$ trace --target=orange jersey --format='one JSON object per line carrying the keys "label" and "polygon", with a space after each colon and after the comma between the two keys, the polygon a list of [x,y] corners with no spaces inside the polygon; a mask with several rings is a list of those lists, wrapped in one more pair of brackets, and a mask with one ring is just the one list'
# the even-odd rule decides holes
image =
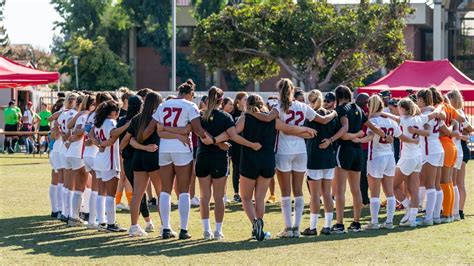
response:
{"label": "orange jersey", "polygon": [[452,120],[458,119],[457,118],[457,112],[455,108],[451,105],[449,104],[443,103],[443,110],[446,114],[445,124],[449,127],[451,124]]}

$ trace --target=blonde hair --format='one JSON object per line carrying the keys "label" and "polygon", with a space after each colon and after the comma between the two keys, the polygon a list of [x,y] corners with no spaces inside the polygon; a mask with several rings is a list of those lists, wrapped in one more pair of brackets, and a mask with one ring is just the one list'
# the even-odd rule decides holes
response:
{"label": "blonde hair", "polygon": [[369,114],[371,115],[378,112],[382,111],[384,107],[384,105],[383,101],[379,95],[375,94],[370,97],[368,102],[369,110]]}
{"label": "blonde hair", "polygon": [[279,91],[279,96],[281,105],[280,106],[281,110],[285,113],[287,113],[288,112],[294,97],[293,93],[294,89],[294,86],[291,80],[287,78],[283,78],[278,81],[276,85]]}
{"label": "blonde hair", "polygon": [[71,93],[67,95],[66,100],[64,104],[64,108],[68,110],[73,108],[75,102],[78,97],[78,94],[74,93]]}
{"label": "blonde hair", "polygon": [[421,113],[421,112],[417,105],[409,98],[404,98],[399,101],[398,106],[406,111],[405,115],[410,116],[420,115]]}
{"label": "blonde hair", "polygon": [[251,94],[247,99],[247,112],[250,113],[255,113],[263,111],[268,111],[263,99],[260,95],[255,94]]}
{"label": "blonde hair", "polygon": [[452,106],[456,109],[463,109],[463,97],[459,90],[457,89],[455,89],[447,93],[447,95],[450,101]]}
{"label": "blonde hair", "polygon": [[223,91],[219,88],[218,88],[214,86],[209,89],[207,100],[207,109],[204,111],[203,118],[206,121],[208,121],[211,115],[213,110],[218,108],[222,104],[223,98]]}
{"label": "blonde hair", "polygon": [[317,90],[311,90],[308,94],[308,96],[307,96],[310,106],[314,109],[320,109],[323,103],[323,97],[321,91]]}

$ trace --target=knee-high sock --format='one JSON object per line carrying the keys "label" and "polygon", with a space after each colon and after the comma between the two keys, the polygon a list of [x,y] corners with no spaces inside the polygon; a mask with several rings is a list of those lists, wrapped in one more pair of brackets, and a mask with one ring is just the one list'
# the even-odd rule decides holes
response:
{"label": "knee-high sock", "polygon": [[62,183],[58,183],[57,188],[57,195],[58,209],[62,214],[64,210],[63,197],[63,185]]}
{"label": "knee-high sock", "polygon": [[452,216],[453,216],[454,205],[455,199],[455,195],[453,182],[449,182],[451,183],[448,183],[448,185],[451,195],[451,201],[449,207],[450,207],[449,211],[449,215]]}
{"label": "knee-high sock", "polygon": [[97,191],[93,191],[91,194],[89,202],[89,224],[96,224],[97,212],[97,207],[96,209],[97,203],[98,192]]}
{"label": "knee-high sock", "polygon": [[324,226],[325,228],[329,228],[331,227],[334,213],[332,212],[326,212],[325,215],[325,221]]}
{"label": "knee-high sock", "polygon": [[49,190],[49,194],[51,206],[52,212],[57,212],[58,210],[57,193],[57,185],[55,185],[51,184]]}
{"label": "knee-high sock", "polygon": [[281,207],[284,220],[285,224],[286,229],[287,228],[291,227],[291,217],[292,207],[291,198],[289,197],[282,197],[281,200]]}
{"label": "knee-high sock", "polygon": [[299,197],[295,197],[295,210],[293,227],[299,228],[301,222],[304,209],[304,197],[302,196],[297,196]]}
{"label": "knee-high sock", "polygon": [[444,194],[442,190],[437,190],[436,193],[436,197],[435,206],[433,212],[433,219],[439,219],[442,207],[443,202]]}
{"label": "knee-high sock", "polygon": [[387,214],[386,223],[393,223],[393,218],[395,213],[396,205],[396,200],[394,196],[390,197],[387,197],[387,204],[386,208]]}
{"label": "knee-high sock", "polygon": [[121,201],[123,193],[122,191],[118,192],[117,191],[115,198],[115,203],[117,206],[120,202],[121,204]]}
{"label": "knee-high sock", "polygon": [[374,197],[375,198],[370,198],[370,205],[371,223],[374,224],[378,224],[378,218],[380,206],[380,198],[376,198]]}
{"label": "knee-high sock", "polygon": [[115,224],[116,220],[115,219],[116,214],[115,201],[115,197],[111,196],[107,196],[106,198],[106,202],[105,206],[107,219],[107,224]]}
{"label": "knee-high sock", "polygon": [[442,204],[443,208],[442,215],[445,217],[447,217],[451,215],[451,209],[452,211],[451,205],[453,201],[452,200],[453,194],[452,196],[451,191],[449,185],[450,184],[441,184],[441,187],[443,191],[443,202]]}
{"label": "knee-high sock", "polygon": [[436,202],[436,190],[434,189],[428,189],[426,192],[426,207],[425,220],[427,220],[428,221],[433,219],[433,213],[435,208]]}
{"label": "knee-high sock", "polygon": [[105,215],[105,196],[99,195],[97,196],[96,207],[97,217],[99,224],[107,223]]}
{"label": "knee-high sock", "polygon": [[409,213],[409,220],[410,222],[414,222],[416,221],[416,217],[418,212],[418,208],[410,208]]}
{"label": "knee-high sock", "polygon": [[72,205],[72,218],[74,219],[78,219],[83,197],[83,192],[79,191],[75,191],[73,192]]}
{"label": "knee-high sock", "polygon": [[404,220],[408,220],[410,215],[410,199],[406,198],[402,201],[402,205],[404,206],[405,210],[405,214],[403,218],[401,219]]}
{"label": "knee-high sock", "polygon": [[64,187],[63,194],[64,207],[64,211],[63,215],[66,217],[69,217],[69,205],[70,207],[69,200],[69,189],[65,188]]}
{"label": "knee-high sock", "polygon": [[133,192],[126,192],[125,195],[126,193],[127,203],[128,201],[128,206],[130,206],[133,195]]}
{"label": "knee-high sock", "polygon": [[188,193],[181,193],[180,195],[179,193],[179,198],[178,213],[179,211],[181,229],[187,230],[188,229],[188,225],[190,210],[190,194]]}
{"label": "knee-high sock", "polygon": [[82,204],[81,205],[81,211],[85,213],[89,213],[90,211],[90,203],[89,205],[92,190],[90,188],[86,188],[84,191]]}
{"label": "knee-high sock", "polygon": [[459,216],[459,206],[460,196],[458,186],[454,186],[454,204],[453,215],[455,216]]}
{"label": "knee-high sock", "polygon": [[319,214],[317,213],[310,213],[310,229],[312,230],[317,228],[318,218]]}
{"label": "knee-high sock", "polygon": [[74,193],[74,191],[68,190],[68,198],[69,202],[68,203],[69,217],[72,217],[73,215],[72,201]]}
{"label": "knee-high sock", "polygon": [[426,187],[422,186],[420,186],[419,189],[419,207],[422,208],[424,204],[426,192]]}
{"label": "knee-high sock", "polygon": [[170,217],[171,201],[170,194],[169,194],[165,192],[161,192],[159,196],[159,208],[162,221],[163,230],[164,229],[170,229],[170,223],[169,219]]}

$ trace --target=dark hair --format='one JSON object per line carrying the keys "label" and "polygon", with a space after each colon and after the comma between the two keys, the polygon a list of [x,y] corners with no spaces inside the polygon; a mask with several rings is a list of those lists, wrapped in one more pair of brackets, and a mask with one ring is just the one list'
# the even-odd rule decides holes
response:
{"label": "dark hair", "polygon": [[133,101],[133,104],[130,100],[129,103],[125,118],[127,122],[128,121],[129,121],[135,116],[139,113],[140,113],[142,105],[143,105],[143,101],[141,97],[137,95],[132,95],[133,98],[132,99],[136,97],[137,99]]}
{"label": "dark hair", "polygon": [[91,106],[95,103],[95,96],[93,95],[86,95],[83,100],[78,111],[87,110],[89,110]]}
{"label": "dark hair", "polygon": [[118,112],[119,110],[119,105],[116,101],[112,100],[107,101],[103,102],[97,107],[95,118],[94,125],[96,128],[100,128],[103,124],[105,120],[111,113],[115,111]]}
{"label": "dark hair", "polygon": [[121,98],[121,99],[123,103],[126,99],[127,101],[129,97],[134,95],[133,91],[132,91],[128,88],[127,87],[124,87],[119,89],[119,91],[122,93]]}
{"label": "dark hair", "polygon": [[247,96],[248,96],[247,92],[238,92],[235,97],[234,100],[234,111],[235,113],[238,109],[239,111],[239,104],[242,99]]}
{"label": "dark hair", "polygon": [[188,79],[187,81],[179,86],[178,89],[180,95],[185,95],[190,93],[194,91],[195,91],[195,85],[192,79]]}
{"label": "dark hair", "polygon": [[299,88],[295,88],[294,96],[295,100],[297,97],[304,96],[304,94],[303,90]]}
{"label": "dark hair", "polygon": [[209,121],[209,119],[214,109],[215,109],[222,104],[223,96],[223,91],[219,88],[218,88],[214,86],[209,89],[208,94],[207,103],[207,109],[204,111],[203,118],[205,121]]}
{"label": "dark hair", "polygon": [[422,99],[426,106],[432,106],[433,104],[433,96],[431,90],[427,89],[422,89],[417,92],[416,96],[418,99]]}
{"label": "dark hair", "polygon": [[228,104],[228,103],[232,101],[233,100],[229,97],[226,97],[223,99],[222,106],[223,107]]}
{"label": "dark hair", "polygon": [[144,100],[143,109],[140,115],[139,115],[134,119],[138,119],[138,126],[137,133],[138,131],[137,140],[139,143],[143,143],[144,139],[143,138],[143,132],[148,125],[150,124],[152,117],[153,114],[161,103],[163,102],[163,99],[161,95],[157,92],[151,91],[153,92],[148,93]]}
{"label": "dark hair", "polygon": [[107,92],[98,92],[96,95],[96,104],[97,106],[101,104],[103,102],[105,102],[113,99],[109,93]]}
{"label": "dark hair", "polygon": [[114,93],[112,93],[108,92],[108,94],[112,97],[114,101],[118,102],[118,98],[116,94]]}
{"label": "dark hair", "polygon": [[250,113],[255,113],[263,111],[266,111],[266,106],[264,102],[262,97],[256,94],[251,94],[247,99],[247,111]]}
{"label": "dark hair", "polygon": [[14,101],[10,101],[8,105],[10,107],[16,103]]}
{"label": "dark hair", "polygon": [[339,85],[335,90],[336,101],[336,105],[339,105],[339,102],[343,100],[347,100],[351,101],[352,99],[352,93],[348,86],[343,85]]}
{"label": "dark hair", "polygon": [[444,100],[442,94],[434,87],[430,87],[429,90],[431,91],[433,100],[433,104],[436,105],[437,105],[444,102]]}
{"label": "dark hair", "polygon": [[141,89],[136,93],[137,95],[142,97],[142,99],[144,99],[148,93],[152,92],[152,90],[148,88],[144,88],[142,89]]}
{"label": "dark hair", "polygon": [[65,98],[59,98],[53,106],[51,111],[52,113],[56,113],[58,111],[62,108],[64,104]]}

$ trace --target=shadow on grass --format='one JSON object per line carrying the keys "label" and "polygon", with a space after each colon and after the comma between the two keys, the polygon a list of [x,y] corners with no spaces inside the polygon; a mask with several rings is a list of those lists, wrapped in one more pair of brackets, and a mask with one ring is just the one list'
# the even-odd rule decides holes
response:
{"label": "shadow on grass", "polygon": [[[195,239],[182,241],[176,240],[162,240],[155,237],[132,239],[126,234],[101,233],[80,228],[68,228],[62,223],[47,216],[31,216],[6,219],[0,219],[0,247],[7,247],[17,250],[28,250],[28,254],[47,254],[60,257],[65,256],[99,258],[114,256],[140,255],[149,256],[159,255],[173,257],[201,254],[217,253],[233,251],[241,251],[292,245],[296,245],[313,242],[338,241],[346,239],[377,237],[400,232],[407,229],[397,227],[393,230],[364,231],[360,233],[351,233],[327,236],[307,237],[302,237],[298,239],[279,239],[275,238],[261,242],[250,240],[230,241],[206,241],[202,239]],[[402,215],[398,214],[395,221],[397,225]]]}

